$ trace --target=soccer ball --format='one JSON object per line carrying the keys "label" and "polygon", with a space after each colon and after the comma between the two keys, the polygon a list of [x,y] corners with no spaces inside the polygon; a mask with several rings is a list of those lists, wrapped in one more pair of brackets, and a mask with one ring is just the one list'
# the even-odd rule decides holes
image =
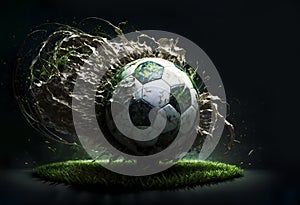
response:
{"label": "soccer ball", "polygon": [[106,119],[110,132],[115,139],[116,147],[123,147],[122,151],[130,154],[139,155],[146,155],[158,153],[170,145],[179,133],[183,134],[187,134],[197,127],[194,122],[198,115],[199,110],[197,96],[197,92],[193,86],[193,82],[181,67],[169,61],[159,58],[143,58],[134,61],[123,67],[117,75],[120,80],[114,91],[106,112]]}

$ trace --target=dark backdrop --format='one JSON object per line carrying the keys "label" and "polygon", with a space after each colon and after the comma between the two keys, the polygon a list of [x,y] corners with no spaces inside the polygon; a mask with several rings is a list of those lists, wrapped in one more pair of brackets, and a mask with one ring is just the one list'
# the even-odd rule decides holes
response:
{"label": "dark backdrop", "polygon": [[[91,16],[101,17],[117,24],[121,21],[128,21],[129,25],[139,30],[148,29],[164,30],[176,33],[186,37],[198,44],[209,56],[216,66],[223,80],[227,95],[228,101],[231,105],[231,114],[229,118],[235,125],[238,139],[242,143],[236,145],[228,155],[223,155],[225,138],[219,145],[211,159],[239,164],[243,162],[243,167],[250,168],[259,168],[279,170],[296,173],[300,162],[299,155],[299,134],[294,130],[298,125],[299,120],[297,116],[298,104],[298,84],[296,72],[299,68],[299,29],[300,21],[299,4],[296,0],[278,1],[198,1],[164,1],[160,0],[138,1],[75,1],[67,0],[37,1],[39,0],[23,1],[11,0],[5,2],[1,1],[0,12],[0,93],[0,129],[0,162],[2,168],[31,167],[47,161],[68,158],[68,155],[53,153],[47,148],[42,137],[30,127],[20,112],[12,91],[12,71],[18,49],[32,28],[46,22],[70,23]],[[248,156],[249,151],[253,149],[252,155]]]}

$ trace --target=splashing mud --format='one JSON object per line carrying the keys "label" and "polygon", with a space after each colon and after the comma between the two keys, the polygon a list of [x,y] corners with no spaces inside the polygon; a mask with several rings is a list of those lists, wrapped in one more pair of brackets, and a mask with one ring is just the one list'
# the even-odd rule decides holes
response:
{"label": "splashing mud", "polygon": [[[200,108],[200,123],[197,129],[198,133],[196,140],[190,152],[190,156],[197,156],[201,149],[206,137],[213,137],[213,131],[218,120],[223,120],[230,131],[231,136],[231,140],[228,147],[231,148],[233,142],[234,136],[233,126],[219,113],[216,101],[224,103],[219,97],[207,92],[205,85],[205,77],[197,75],[194,69],[187,64],[185,57],[186,51],[178,46],[178,39],[169,39],[165,38],[157,39],[148,35],[141,33],[137,36],[135,40],[128,40],[123,34],[122,29],[104,20],[99,20],[100,24],[110,28],[110,34],[105,33],[101,29],[97,32],[87,32],[80,29],[65,25],[59,24],[49,24],[36,30],[30,34],[19,56],[15,77],[15,86],[16,96],[22,111],[26,118],[34,128],[53,140],[66,144],[80,146],[73,123],[72,115],[72,111],[77,111],[76,107],[72,107],[72,98],[79,102],[87,96],[74,94],[73,90],[76,80],[88,81],[91,85],[97,85],[95,100],[98,106],[97,115],[97,119],[100,119],[99,124],[104,123],[103,108],[110,97],[118,81],[114,76],[122,67],[134,60],[146,57],[156,57],[168,60],[182,67],[192,80],[197,91]],[[96,78],[99,72],[105,74],[101,80]],[[118,41],[109,41],[114,37],[119,36]],[[81,93],[85,93],[88,88],[82,88]],[[85,115],[87,120],[92,116]]]}

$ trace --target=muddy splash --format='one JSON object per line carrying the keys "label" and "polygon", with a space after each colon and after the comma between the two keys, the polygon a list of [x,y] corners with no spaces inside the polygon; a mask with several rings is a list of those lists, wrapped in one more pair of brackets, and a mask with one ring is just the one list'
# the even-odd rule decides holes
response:
{"label": "muddy splash", "polygon": [[[97,87],[95,99],[100,108],[98,114],[97,119],[103,119],[101,108],[105,106],[118,81],[112,78],[122,67],[135,60],[146,57],[156,57],[168,60],[182,67],[194,82],[195,88],[198,92],[198,99],[200,107],[200,123],[197,128],[198,134],[196,140],[187,157],[192,158],[197,158],[207,137],[212,138],[218,120],[224,121],[230,132],[231,138],[228,148],[231,148],[234,137],[233,127],[218,110],[218,103],[227,103],[218,97],[208,92],[205,86],[205,80],[209,80],[209,76],[200,76],[194,71],[198,68],[191,68],[186,62],[186,51],[178,45],[178,39],[166,38],[157,38],[141,33],[136,36],[135,40],[129,40],[125,37],[121,28],[113,25],[109,22],[100,19],[101,24],[106,24],[113,32],[109,35],[102,31],[92,34],[77,28],[60,24],[52,24],[50,30],[44,29],[36,30],[28,36],[29,46],[21,52],[16,70],[15,80],[16,96],[23,114],[32,126],[46,136],[54,140],[68,145],[81,146],[73,124],[72,111],[82,112],[82,110],[76,110],[76,107],[72,107],[72,98],[80,102],[86,95],[74,95],[73,90],[76,79],[79,79]],[[80,93],[85,93],[89,87],[83,87]],[[102,79],[98,79],[99,73],[104,74]],[[112,41],[110,40],[118,35],[118,40]],[[98,154],[112,157],[103,152]],[[86,115],[87,121],[92,116]]]}

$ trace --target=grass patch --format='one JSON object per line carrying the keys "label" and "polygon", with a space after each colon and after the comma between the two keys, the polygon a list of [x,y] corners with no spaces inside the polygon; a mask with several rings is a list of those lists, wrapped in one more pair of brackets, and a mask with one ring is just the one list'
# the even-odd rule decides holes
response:
{"label": "grass patch", "polygon": [[[118,174],[110,171],[100,165],[105,162],[86,160],[77,160],[75,161],[70,161],[53,163],[40,166],[33,170],[34,175],[45,180],[57,183],[64,183],[73,185],[88,186],[95,186],[99,188],[110,188],[114,189],[121,188],[143,190],[185,188],[221,182],[243,176],[243,170],[236,166],[217,162],[203,161],[181,161],[165,171],[155,174],[147,176],[127,176]],[[134,166],[134,163],[125,163],[125,166]],[[124,166],[124,163],[116,163],[116,166]]]}

